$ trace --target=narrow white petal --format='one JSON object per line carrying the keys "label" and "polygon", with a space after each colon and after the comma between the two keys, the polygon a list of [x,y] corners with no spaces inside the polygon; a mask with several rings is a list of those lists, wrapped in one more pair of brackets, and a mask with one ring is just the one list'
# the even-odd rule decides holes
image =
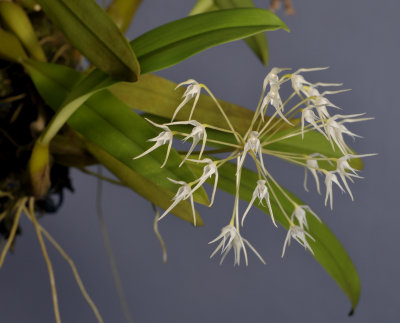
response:
{"label": "narrow white petal", "polygon": [[213,190],[211,198],[211,203],[210,201],[209,207],[211,207],[214,201],[216,191],[218,182],[218,171],[214,174],[215,176],[215,178]]}
{"label": "narrow white petal", "polygon": [[206,131],[204,131],[203,138],[202,146],[200,151],[199,156],[198,158],[201,159],[201,157],[204,151],[207,139],[207,135]]}
{"label": "narrow white petal", "polygon": [[259,253],[257,251],[250,243],[250,242],[247,241],[249,240],[243,239],[243,240],[256,255],[265,266],[266,263]]}
{"label": "narrow white petal", "polygon": [[161,143],[157,142],[153,145],[153,146],[141,154],[133,158],[133,159],[137,159],[143,157],[143,156],[148,154],[150,153],[162,145]]}
{"label": "narrow white petal", "polygon": [[225,251],[221,259],[220,264],[221,266],[223,262],[230,250],[231,250],[232,246],[233,245],[229,245],[229,246]]}
{"label": "narrow white petal", "polygon": [[194,205],[193,195],[191,193],[190,198],[191,205],[193,216],[194,227],[195,225],[196,227],[196,215]]}
{"label": "narrow white petal", "polygon": [[304,180],[303,184],[304,188],[307,192],[309,191],[307,187],[308,172],[308,168],[306,167],[304,167],[305,171]]}
{"label": "narrow white petal", "polygon": [[143,118],[147,121],[154,126],[162,129],[166,131],[170,131],[168,127],[165,125],[160,125],[147,118]]}
{"label": "narrow white petal", "polygon": [[194,110],[196,106],[199,99],[200,93],[199,91],[196,95],[191,111],[189,116],[189,120],[192,120],[192,116],[194,112]]}
{"label": "narrow white petal", "polygon": [[276,228],[277,226],[277,225],[275,221],[271,205],[270,200],[268,195],[267,203],[271,218],[273,223]]}
{"label": "narrow white petal", "polygon": [[316,183],[317,189],[318,194],[321,194],[320,190],[319,179],[317,174],[317,170],[315,169],[310,169],[310,171],[312,174],[314,178]]}
{"label": "narrow white petal", "polygon": [[166,211],[162,214],[158,220],[159,221],[169,213],[178,203],[182,201],[182,198],[179,198],[175,200]]}
{"label": "narrow white petal", "polygon": [[299,73],[306,72],[319,71],[328,69],[330,67],[318,67],[316,68],[301,68],[299,69],[295,72],[292,74],[297,74]]}
{"label": "narrow white petal", "polygon": [[[221,249],[223,245],[223,241],[220,242],[220,243],[210,256],[211,259],[220,249]],[[210,242],[208,243],[213,243],[211,242]],[[219,239],[215,240],[216,241]]]}
{"label": "narrow white petal", "polygon": [[193,140],[192,144],[186,155],[179,165],[180,168],[187,159],[190,155],[194,149],[198,142],[199,141],[197,137],[194,137]]}
{"label": "narrow white petal", "polygon": [[286,236],[284,243],[282,252],[281,257],[282,258],[283,258],[286,250],[286,246],[289,245],[290,245],[291,233],[291,228],[289,228],[289,229]]}
{"label": "narrow white petal", "polygon": [[249,211],[254,202],[255,199],[257,195],[256,196],[256,192],[254,192],[251,200],[245,212],[242,217],[241,224],[243,226],[245,218],[246,218],[247,214]]}
{"label": "narrow white petal", "polygon": [[340,178],[341,176],[342,181],[344,184],[346,189],[350,196],[352,201],[354,201],[354,198],[349,186],[346,180],[346,177],[342,174],[340,174]]}
{"label": "narrow white petal", "polygon": [[165,165],[167,161],[172,145],[172,141],[171,139],[168,145],[166,156],[164,161],[160,168],[163,168]]}
{"label": "narrow white petal", "polygon": [[184,105],[192,98],[186,96],[183,101],[179,104],[174,113],[172,117],[171,122],[173,122],[176,116]]}

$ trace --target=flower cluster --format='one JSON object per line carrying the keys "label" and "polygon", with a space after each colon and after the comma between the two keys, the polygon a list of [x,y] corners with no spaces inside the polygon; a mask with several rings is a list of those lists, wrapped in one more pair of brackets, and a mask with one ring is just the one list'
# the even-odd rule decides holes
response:
{"label": "flower cluster", "polygon": [[[206,86],[191,79],[178,85],[187,87],[170,123],[158,124],[146,118],[149,123],[162,130],[156,138],[148,139],[155,144],[135,158],[139,158],[164,145],[168,145],[167,153],[162,167],[166,164],[174,136],[179,136],[185,141],[192,140],[192,145],[182,157],[182,161],[179,167],[186,162],[190,166],[195,164],[204,165],[201,176],[189,183],[174,179],[168,179],[175,184],[180,185],[170,207],[160,216],[159,220],[165,217],[180,201],[190,199],[194,222],[196,226],[196,213],[194,205],[193,193],[202,187],[207,180],[213,179],[213,189],[209,205],[213,205],[219,178],[218,172],[222,165],[236,161],[236,170],[234,174],[236,186],[232,215],[229,223],[222,230],[220,235],[209,243],[221,241],[211,256],[212,258],[219,250],[222,254],[221,264],[232,247],[234,251],[234,264],[239,265],[242,250],[247,266],[248,260],[246,247],[251,249],[261,261],[265,262],[258,252],[239,232],[256,199],[270,216],[273,224],[277,226],[277,221],[289,228],[283,245],[282,258],[292,238],[313,254],[312,243],[317,243],[310,232],[309,224],[310,216],[321,221],[308,205],[301,205],[275,180],[264,162],[264,155],[277,157],[301,166],[305,169],[304,188],[308,192],[307,183],[308,172],[312,173],[319,195],[321,191],[319,177],[323,175],[325,186],[325,206],[328,202],[333,209],[333,183],[343,192],[347,192],[353,200],[353,195],[348,182],[360,177],[351,161],[375,154],[355,154],[345,142],[345,135],[355,138],[359,136],[349,130],[346,124],[370,120],[362,114],[340,114],[332,115],[332,111],[340,109],[326,97],[348,90],[320,90],[330,87],[336,88],[343,84],[331,83],[311,83],[304,78],[303,73],[323,70],[327,68],[302,68],[294,72],[280,76],[288,68],[273,68],[266,76],[263,83],[261,97],[246,134],[238,132],[217,100]],[[274,143],[280,142],[296,137],[307,140],[308,134],[317,134],[321,140],[326,140],[330,153],[324,155],[319,151],[309,154],[303,152],[281,151],[272,148]],[[191,119],[197,106],[202,89],[210,96],[226,122],[226,128],[222,128]],[[254,191],[247,207],[242,215],[239,208],[240,190],[246,157],[252,159],[257,169],[258,179],[254,184]],[[231,133],[237,144],[209,140],[206,133],[210,129],[217,132]],[[230,153],[228,157],[220,159],[215,156],[219,151],[205,151],[205,146],[217,143],[228,148],[222,151]],[[183,107],[194,98],[188,120],[174,121]],[[290,86],[293,92],[285,101],[281,99],[280,90],[282,86]],[[174,126],[185,126],[186,132],[180,132],[172,130]],[[194,151],[199,145],[201,150]]]}

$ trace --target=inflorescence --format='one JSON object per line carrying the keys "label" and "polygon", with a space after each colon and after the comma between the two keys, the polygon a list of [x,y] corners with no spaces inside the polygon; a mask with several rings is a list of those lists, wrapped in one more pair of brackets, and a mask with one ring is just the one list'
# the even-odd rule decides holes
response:
{"label": "inflorescence", "polygon": [[[347,181],[353,182],[353,178],[361,178],[353,167],[348,163],[352,159],[375,155],[373,154],[356,155],[345,142],[344,134],[354,138],[359,136],[349,130],[345,124],[364,121],[372,119],[360,114],[345,115],[341,114],[331,115],[330,111],[341,109],[331,102],[326,96],[344,92],[349,90],[319,90],[323,88],[340,86],[343,84],[329,83],[309,83],[301,73],[323,70],[327,68],[302,68],[294,72],[278,77],[282,72],[291,69],[283,68],[273,68],[264,79],[261,96],[250,126],[244,135],[236,131],[224,110],[208,88],[192,79],[179,84],[177,87],[187,86],[183,96],[183,100],[174,113],[170,123],[158,124],[148,119],[145,119],[154,126],[163,130],[154,138],[148,140],[155,144],[134,159],[139,158],[164,145],[168,145],[167,153],[162,167],[167,163],[174,135],[182,135],[184,141],[191,140],[192,144],[179,166],[185,163],[197,163],[204,165],[202,175],[189,183],[168,178],[175,184],[180,185],[171,205],[158,219],[162,220],[180,201],[190,199],[194,224],[196,226],[196,216],[193,197],[193,193],[203,185],[210,178],[214,179],[211,201],[209,207],[213,204],[218,183],[218,168],[227,162],[236,160],[236,173],[231,175],[236,177],[236,192],[232,215],[229,224],[222,228],[220,235],[209,243],[213,243],[221,240],[211,257],[221,250],[222,255],[221,264],[233,246],[234,254],[234,264],[240,265],[240,255],[243,250],[246,266],[248,262],[246,246],[252,250],[261,261],[266,263],[256,250],[240,233],[240,229],[254,202],[265,203],[273,224],[277,227],[271,202],[275,203],[277,210],[282,212],[289,226],[282,252],[282,258],[292,238],[313,254],[309,241],[315,241],[310,233],[306,214],[319,218],[308,205],[298,205],[276,181],[266,167],[264,161],[264,154],[274,156],[302,166],[305,170],[304,187],[307,192],[307,176],[310,171],[315,181],[317,190],[320,195],[319,175],[323,175],[326,188],[325,205],[329,202],[330,208],[333,209],[333,183],[343,192],[347,192],[353,201],[353,195]],[[297,136],[304,138],[305,133],[316,130],[329,142],[333,150],[340,152],[341,157],[327,157],[317,151],[308,155],[267,149],[269,144]],[[209,94],[215,103],[227,125],[227,129],[204,124],[192,119],[193,113],[197,105],[202,90]],[[256,166],[259,179],[254,184],[255,188],[250,202],[244,213],[240,217],[239,204],[239,189],[241,184],[243,167],[246,157],[252,159]],[[236,144],[218,141],[219,145],[226,145],[230,150],[230,155],[222,160],[210,156],[203,158],[206,154],[204,150],[207,143],[207,129],[230,133],[235,138]],[[194,98],[188,121],[174,121],[180,110]],[[283,84],[289,84],[294,92],[283,102],[279,92]],[[286,212],[277,196],[277,192],[289,200],[293,208],[292,214]],[[190,134],[171,130],[170,126],[183,125],[192,127]],[[194,148],[200,144],[200,152],[194,152]],[[291,131],[281,131],[285,127],[289,127]],[[197,158],[188,158],[195,154]],[[265,115],[271,110],[270,116]],[[296,97],[298,102],[293,104]],[[322,163],[330,167],[321,166]],[[289,104],[294,105],[288,109]]]}

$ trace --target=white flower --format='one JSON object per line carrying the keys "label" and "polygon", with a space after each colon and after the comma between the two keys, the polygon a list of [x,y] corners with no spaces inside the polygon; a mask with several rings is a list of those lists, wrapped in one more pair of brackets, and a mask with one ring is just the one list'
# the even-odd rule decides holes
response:
{"label": "white flower", "polygon": [[306,121],[311,124],[314,128],[315,129],[320,132],[320,133],[326,137],[327,137],[325,133],[322,131],[320,126],[315,122],[319,120],[319,119],[312,110],[315,106],[311,105],[302,109],[301,118],[301,132],[303,140],[304,138],[304,125],[305,121]]}
{"label": "white flower", "polygon": [[306,215],[306,211],[310,212],[311,214],[321,222],[320,218],[316,215],[308,205],[296,205],[293,211],[291,217],[292,222],[294,218],[296,218],[298,222],[301,229],[304,229],[305,226],[308,230],[308,224]]}
{"label": "white flower", "polygon": [[190,79],[177,85],[176,89],[177,88],[184,85],[188,85],[188,86],[183,95],[184,100],[182,101],[176,109],[171,120],[172,121],[173,121],[180,110],[185,104],[193,98],[195,98],[192,108],[190,113],[189,120],[191,120],[193,113],[199,99],[200,94],[202,85],[196,81],[192,79]]}
{"label": "white flower", "polygon": [[[319,153],[314,153],[310,155],[309,155],[306,161],[305,173],[304,182],[304,189],[308,192],[307,184],[307,180],[308,174],[307,170],[309,170],[312,174],[315,180],[317,188],[318,193],[320,194],[320,188],[318,175],[319,171],[319,167],[318,162],[314,157],[320,157],[325,158],[327,157]],[[328,159],[325,160],[330,163],[332,166],[332,162]]]}
{"label": "white flower", "polygon": [[312,84],[310,82],[306,81],[302,75],[296,74],[298,72],[296,72],[292,74],[291,79],[291,84],[294,91],[298,94],[300,94],[300,92],[304,93],[305,92],[304,87],[304,85],[312,86]]}
{"label": "white flower", "polygon": [[[338,146],[341,151],[345,155],[351,151],[345,142],[343,136],[344,133],[354,138],[359,136],[347,129],[344,125],[344,123],[350,123],[364,121],[374,119],[372,118],[355,118],[357,117],[362,116],[366,113],[361,114],[345,115],[336,115],[327,119],[325,125],[328,137],[331,144],[334,149],[333,141]],[[337,121],[340,117],[342,120]]]}
{"label": "white flower", "polygon": [[344,190],[342,186],[340,184],[338,180],[336,174],[335,176],[334,172],[326,172],[325,184],[326,186],[325,207],[327,205],[328,197],[330,200],[330,205],[331,211],[333,208],[333,200],[332,183],[334,183],[340,188],[343,193],[344,191]]}
{"label": "white flower", "polygon": [[221,233],[217,238],[209,242],[209,244],[214,243],[221,239],[222,240],[214,251],[209,258],[211,258],[221,249],[222,257],[220,263],[221,265],[222,263],[229,252],[233,246],[234,252],[234,265],[240,265],[241,250],[243,249],[245,259],[246,267],[248,264],[247,252],[246,249],[245,244],[253,251],[263,264],[266,262],[263,259],[253,246],[245,239],[241,237],[237,229],[232,225],[228,225],[222,228]]}
{"label": "white flower", "polygon": [[279,84],[275,84],[271,85],[270,90],[263,100],[260,109],[260,114],[262,118],[263,122],[264,120],[264,115],[266,111],[265,111],[268,105],[271,104],[275,109],[279,116],[283,119],[288,123],[292,125],[286,118],[283,114],[283,106],[281,98],[279,92]]}
{"label": "white flower", "polygon": [[164,217],[178,204],[183,200],[185,200],[190,197],[190,199],[192,210],[193,216],[194,226],[196,226],[196,216],[195,212],[194,203],[191,187],[190,185],[183,181],[176,181],[172,179],[168,178],[173,183],[181,185],[178,190],[176,194],[173,198],[173,202],[167,210],[159,217],[158,221],[159,221]]}
{"label": "white flower", "polygon": [[279,85],[279,79],[278,74],[283,71],[288,70],[290,70],[290,68],[281,68],[273,67],[269,73],[268,73],[263,82],[263,92],[264,92],[269,84],[271,87],[275,85]]}
{"label": "white flower", "polygon": [[315,239],[306,231],[300,227],[295,225],[291,225],[287,233],[284,243],[281,257],[283,258],[284,254],[285,254],[286,246],[290,246],[291,240],[291,238],[295,239],[296,241],[306,249],[308,249],[313,255],[314,253],[311,247],[308,242],[306,237],[310,238],[311,240],[315,242]]}
{"label": "white flower", "polygon": [[295,91],[299,96],[301,91],[303,94],[307,95],[305,88],[305,84],[312,87],[318,85],[324,85],[324,83],[318,83],[315,85],[305,80],[303,76],[299,73],[307,72],[324,70],[328,68],[329,67],[324,67],[320,68],[301,68],[299,69],[290,76],[291,84],[294,91]]}
{"label": "white flower", "polygon": [[[353,155],[349,154],[344,156],[343,156],[337,160],[337,167],[336,171],[339,175],[347,190],[352,200],[354,200],[352,193],[349,186],[348,187],[347,179],[348,179],[352,182],[353,182],[352,177],[358,178],[362,178],[362,177],[358,175],[356,170],[349,165],[348,160],[354,158],[360,158],[364,157],[373,156],[377,154],[373,154]],[[348,169],[351,173],[347,172]]]}
{"label": "white flower", "polygon": [[179,167],[185,162],[192,152],[193,150],[199,142],[201,139],[202,141],[202,146],[199,155],[198,159],[201,159],[202,154],[204,150],[207,138],[207,134],[204,126],[197,121],[195,120],[191,120],[189,121],[184,121],[172,122],[165,125],[184,125],[189,124],[193,126],[192,132],[182,140],[186,142],[191,137],[193,141],[192,144],[185,157],[180,164]]}
{"label": "white flower", "polygon": [[[319,93],[319,91],[314,87],[308,87],[307,89],[306,87],[306,92],[309,97],[316,97],[313,99],[311,99],[312,104],[313,103],[316,110],[321,121],[332,116],[328,113],[327,107],[332,107],[337,109],[341,109],[341,108],[335,105],[326,98],[325,95],[330,94],[335,94],[349,91],[349,89],[346,89],[334,91],[324,91],[323,93]],[[321,85],[322,84],[325,86],[339,86],[343,84],[339,84],[331,83],[333,84],[325,83],[317,83],[312,86],[314,86],[317,84]]]}
{"label": "white flower", "polygon": [[198,182],[196,185],[193,189],[192,192],[196,191],[200,186],[204,184],[205,181],[213,175],[215,175],[215,178],[213,190],[210,204],[208,205],[211,206],[213,204],[217,186],[218,180],[218,172],[217,165],[211,159],[207,158],[200,160],[187,159],[193,162],[202,163],[207,163],[207,164],[203,169],[203,173],[199,179],[198,178]]}
{"label": "white flower", "polygon": [[237,170],[238,168],[237,177],[239,172],[239,171],[243,166],[244,161],[247,154],[249,150],[253,151],[257,158],[257,154],[260,162],[263,171],[266,175],[266,172],[263,160],[262,154],[262,150],[260,141],[258,137],[259,133],[255,131],[251,131],[247,140],[244,147],[243,152],[241,156],[238,160],[238,165]]}
{"label": "white flower", "polygon": [[243,214],[241,223],[243,227],[243,224],[246,216],[254,202],[256,198],[258,198],[260,203],[264,206],[263,202],[264,198],[266,202],[270,213],[270,215],[275,226],[277,227],[273,214],[272,207],[271,208],[270,198],[267,186],[266,185],[266,180],[257,180],[257,185],[253,193],[252,199],[251,200],[244,214]]}
{"label": "white flower", "polygon": [[172,145],[173,138],[173,134],[169,128],[165,125],[160,125],[146,118],[144,119],[154,126],[160,128],[164,130],[159,135],[154,138],[147,140],[151,142],[155,142],[155,144],[150,148],[141,154],[133,158],[134,159],[140,158],[141,157],[153,151],[159,147],[167,143],[168,143],[167,153],[164,161],[162,165],[161,164],[161,169],[166,164]]}

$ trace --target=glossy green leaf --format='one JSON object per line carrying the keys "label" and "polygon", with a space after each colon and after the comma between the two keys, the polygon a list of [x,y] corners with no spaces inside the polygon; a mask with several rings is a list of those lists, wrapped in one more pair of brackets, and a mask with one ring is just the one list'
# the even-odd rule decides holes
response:
{"label": "glossy green leaf", "polygon": [[[243,8],[255,8],[254,4],[252,0],[199,0],[195,5],[189,15],[194,15],[203,13],[222,9]],[[269,55],[268,44],[266,36],[264,33],[260,33],[253,36],[244,39],[247,44],[252,50],[264,65],[268,65]]]}
{"label": "glossy green leaf", "polygon": [[[265,66],[268,65],[269,56],[268,45],[267,39],[265,33],[260,33],[250,37],[246,38],[245,40],[247,44]],[[254,4],[252,0],[213,0],[220,9],[243,8],[255,8]]]}
{"label": "glossy green leaf", "polygon": [[[188,182],[194,180],[194,176],[187,166],[177,167],[181,161],[180,156],[172,149],[167,165],[163,168],[159,168],[165,158],[166,147],[161,147],[150,154],[136,160],[131,159],[151,146],[147,140],[156,136],[158,132],[131,109],[107,91],[101,91],[86,101],[82,108],[76,111],[68,121],[69,125],[76,131],[130,169],[148,180],[161,189],[175,193],[178,187],[166,178],[182,179]],[[80,73],[65,67],[53,64],[47,64],[31,61],[26,67],[40,94],[53,109],[57,110],[64,99],[81,77]],[[204,190],[200,190],[195,196],[196,201],[203,204],[208,204],[208,199]]]}
{"label": "glossy green leaf", "polygon": [[128,28],[131,23],[134,16],[142,0],[113,0],[108,8],[107,12],[111,18],[124,33]]}
{"label": "glossy green leaf", "polygon": [[[322,222],[320,222],[307,211],[307,219],[309,226],[309,232],[315,240],[307,239],[314,253],[314,257],[320,264],[332,277],[342,289],[348,297],[354,310],[358,303],[360,292],[360,283],[358,274],[349,256],[341,244],[327,226]],[[235,175],[237,166],[231,163],[227,163],[219,168],[219,178],[218,187],[234,196],[235,190],[236,180]],[[240,190],[240,198],[245,201],[250,202],[259,176],[254,172],[247,169],[243,169]],[[279,223],[286,229],[288,229],[288,223],[278,205],[274,196],[270,192],[271,203],[275,220]],[[294,208],[292,204],[276,186],[270,181],[277,198],[288,215],[290,216]],[[289,197],[299,205],[306,204],[288,191],[284,190]],[[256,202],[254,205],[265,212],[268,212],[268,208]],[[194,164],[193,168],[196,173],[201,174],[202,168]],[[251,221],[251,213],[247,220]],[[268,221],[265,225],[271,225]]]}
{"label": "glossy green leaf", "polygon": [[[91,96],[115,83],[115,80],[109,77],[97,68],[90,73],[82,77],[73,87],[66,97],[47,127],[40,137],[41,143],[49,143],[76,110],[82,106]],[[24,64],[30,64],[25,62]]]}
{"label": "glossy green leaf", "polygon": [[269,30],[283,29],[288,30],[287,26],[283,23],[281,19],[268,10],[252,8],[246,8],[244,9],[236,9],[222,10],[191,16],[163,25],[148,32],[132,41],[131,44],[137,56],[140,63],[142,72],[146,73],[159,70],[173,65],[201,51],[217,45],[247,37]]}
{"label": "glossy green leaf", "polygon": [[90,62],[106,73],[119,80],[130,81],[136,81],[140,73],[140,68],[135,55],[127,40],[121,31],[102,8],[93,0],[38,0],[38,2],[48,16],[61,30],[73,45],[84,55],[88,58]]}

